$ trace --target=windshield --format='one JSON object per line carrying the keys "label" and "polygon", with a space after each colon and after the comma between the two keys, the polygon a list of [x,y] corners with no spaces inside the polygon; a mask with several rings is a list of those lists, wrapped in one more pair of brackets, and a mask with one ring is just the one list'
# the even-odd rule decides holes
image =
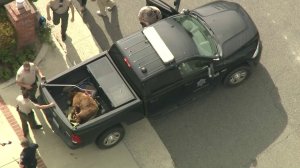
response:
{"label": "windshield", "polygon": [[178,22],[183,27],[193,40],[197,48],[200,55],[205,57],[214,58],[217,53],[217,49],[213,38],[209,32],[201,22],[200,22],[195,18],[189,15],[178,15],[173,18],[176,22]]}

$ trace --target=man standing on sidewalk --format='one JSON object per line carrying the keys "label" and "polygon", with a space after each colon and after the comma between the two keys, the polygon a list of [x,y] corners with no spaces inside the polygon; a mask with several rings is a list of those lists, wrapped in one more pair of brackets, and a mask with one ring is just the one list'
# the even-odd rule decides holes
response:
{"label": "man standing on sidewalk", "polygon": [[19,162],[20,168],[36,168],[37,164],[36,153],[37,147],[38,149],[38,144],[30,143],[28,139],[25,138],[21,140],[21,143],[20,143],[23,148],[23,149],[20,156],[20,164]]}
{"label": "man standing on sidewalk", "polygon": [[75,21],[74,20],[74,8],[73,4],[71,0],[50,0],[47,5],[46,9],[47,13],[47,20],[51,21],[50,11],[50,7],[53,12],[53,23],[54,25],[58,25],[60,22],[61,19],[61,35],[62,41],[65,41],[66,39],[66,32],[68,24],[69,13],[68,12],[70,7],[71,9],[71,15],[72,13],[71,22]]}
{"label": "man standing on sidewalk", "polygon": [[25,61],[22,66],[18,69],[16,77],[16,84],[20,86],[21,88],[21,90],[25,90],[29,91],[29,97],[33,102],[37,103],[35,96],[37,89],[37,73],[43,81],[44,79],[45,81],[45,77],[41,71],[35,64],[31,62]]}
{"label": "man standing on sidewalk", "polygon": [[28,127],[27,122],[29,122],[31,128],[34,129],[41,129],[42,127],[42,125],[38,125],[35,119],[34,112],[31,110],[34,108],[44,109],[49,108],[54,106],[54,103],[51,103],[47,105],[41,105],[34,103],[29,99],[29,95],[28,91],[24,90],[22,91],[22,95],[20,95],[16,98],[17,102],[17,110],[19,114],[21,121],[22,125],[23,133],[25,137],[28,135],[29,131]]}
{"label": "man standing on sidewalk", "polygon": [[112,11],[112,7],[113,9],[116,5],[117,4],[113,1],[115,0],[97,0],[98,5],[99,9],[97,12],[98,15],[101,16],[107,16],[106,10],[108,11]]}

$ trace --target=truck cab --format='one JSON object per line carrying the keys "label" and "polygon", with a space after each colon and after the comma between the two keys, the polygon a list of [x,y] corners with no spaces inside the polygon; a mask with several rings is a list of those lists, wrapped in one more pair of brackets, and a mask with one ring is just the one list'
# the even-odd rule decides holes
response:
{"label": "truck cab", "polygon": [[[184,97],[214,85],[221,81],[228,86],[237,86],[243,83],[247,79],[251,72],[252,67],[259,62],[261,50],[262,49],[259,34],[252,20],[238,4],[230,2],[214,2],[195,9],[191,11],[185,10],[181,13],[159,0],[147,0],[147,4],[158,7],[166,18],[144,28],[140,31],[116,42],[109,51],[112,58],[121,70],[121,72],[128,80],[145,104],[147,114],[152,115],[155,111],[148,110],[161,104],[163,105],[183,99]],[[218,25],[221,21],[220,19],[227,19],[228,23],[224,23],[222,26]],[[175,1],[177,5],[181,1]]]}
{"label": "truck cab", "polygon": [[126,77],[137,93],[143,101],[145,106],[145,110],[149,116],[155,113],[159,106],[177,102],[190,94],[198,91],[209,86],[213,83],[213,77],[211,64],[213,64],[216,57],[210,58],[201,57],[197,56],[196,51],[194,46],[189,38],[181,37],[176,37],[183,39],[178,43],[184,43],[188,45],[182,46],[174,41],[172,48],[179,52],[171,52],[169,48],[162,39],[153,27],[149,27],[127,38],[120,40],[112,46],[109,52],[115,62],[121,70],[122,74]]}

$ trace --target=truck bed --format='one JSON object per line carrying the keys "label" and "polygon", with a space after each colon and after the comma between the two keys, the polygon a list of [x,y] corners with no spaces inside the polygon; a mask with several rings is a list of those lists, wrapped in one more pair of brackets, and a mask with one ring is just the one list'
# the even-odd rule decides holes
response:
{"label": "truck bed", "polygon": [[111,111],[137,98],[132,91],[113,66],[107,57],[101,57],[101,59],[97,59],[89,61],[84,64],[77,65],[65,73],[59,75],[53,79],[48,81],[44,86],[43,89],[48,92],[59,108],[63,114],[67,119],[71,110],[72,92],[89,90],[93,92],[93,99],[97,102],[99,110],[94,118]]}

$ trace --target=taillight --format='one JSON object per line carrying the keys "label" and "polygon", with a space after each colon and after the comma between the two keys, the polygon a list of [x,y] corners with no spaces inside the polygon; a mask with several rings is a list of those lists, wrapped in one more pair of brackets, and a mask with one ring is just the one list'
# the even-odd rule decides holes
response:
{"label": "taillight", "polygon": [[78,144],[82,141],[81,140],[80,136],[76,135],[77,134],[72,134],[71,136],[71,140],[74,144]]}
{"label": "taillight", "polygon": [[127,57],[124,57],[124,60],[128,67],[131,68],[131,66]]}

